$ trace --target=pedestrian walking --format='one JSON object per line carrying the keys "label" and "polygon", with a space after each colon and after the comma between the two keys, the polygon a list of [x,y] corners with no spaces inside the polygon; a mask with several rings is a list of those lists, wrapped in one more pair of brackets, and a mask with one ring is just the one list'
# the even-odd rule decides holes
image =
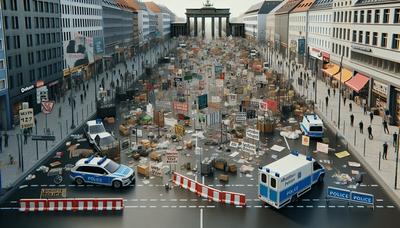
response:
{"label": "pedestrian walking", "polygon": [[89,83],[87,83],[86,88],[88,91],[89,87]]}
{"label": "pedestrian walking", "polygon": [[333,94],[334,98],[336,94],[336,89],[334,87],[333,89]]}
{"label": "pedestrian walking", "polygon": [[7,148],[8,146],[8,142],[9,136],[6,130],[3,135],[4,137],[4,147]]}
{"label": "pedestrian walking", "polygon": [[347,99],[345,95],[343,98],[344,105],[346,105],[346,101]]}
{"label": "pedestrian walking", "polygon": [[361,121],[360,120],[359,125],[360,133],[363,134],[363,122]]}
{"label": "pedestrian walking", "polygon": [[24,143],[26,146],[27,142],[28,136],[28,133],[25,129],[23,133],[24,139]]}
{"label": "pedestrian walking", "polygon": [[328,107],[328,103],[329,99],[327,95],[325,99],[326,103],[326,107]]}
{"label": "pedestrian walking", "polygon": [[383,153],[382,158],[383,160],[387,160],[388,145],[386,141],[383,145]]}
{"label": "pedestrian walking", "polygon": [[62,115],[62,106],[60,105],[58,112],[58,115],[60,119]]}
{"label": "pedestrian walking", "polygon": [[315,89],[315,82],[313,80],[313,89]]}
{"label": "pedestrian walking", "polygon": [[368,127],[368,133],[369,135],[368,136],[371,141],[373,139],[372,128],[370,124]]}
{"label": "pedestrian walking", "polygon": [[374,115],[371,111],[369,115],[370,115],[370,123],[372,123]]}
{"label": "pedestrian walking", "polygon": [[350,124],[353,128],[354,120],[354,116],[352,113],[350,116]]}
{"label": "pedestrian walking", "polygon": [[72,99],[73,107],[76,108],[76,101],[73,97]]}
{"label": "pedestrian walking", "polygon": [[87,95],[86,91],[84,91],[84,97],[86,100],[86,95]]}
{"label": "pedestrian walking", "polygon": [[351,113],[352,111],[352,103],[350,101],[349,105],[349,109]]}
{"label": "pedestrian walking", "polygon": [[384,132],[388,134],[391,134],[389,133],[388,124],[386,120],[383,120],[382,125],[383,123]]}
{"label": "pedestrian walking", "polygon": [[397,146],[398,135],[397,132],[394,132],[393,137],[393,145],[394,147]]}
{"label": "pedestrian walking", "polygon": [[364,111],[364,115],[367,115],[367,106],[366,102],[363,106]]}
{"label": "pedestrian walking", "polygon": [[327,93],[328,91],[328,95],[330,98],[330,88],[328,88]]}

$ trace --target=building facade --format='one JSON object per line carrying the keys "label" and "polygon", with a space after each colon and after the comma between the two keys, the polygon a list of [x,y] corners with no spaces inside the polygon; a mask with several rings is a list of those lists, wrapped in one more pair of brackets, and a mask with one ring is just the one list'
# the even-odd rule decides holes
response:
{"label": "building facade", "polygon": [[64,51],[64,62],[63,66],[65,75],[67,76],[77,70],[94,62],[95,60],[95,54],[93,48],[93,42],[103,38],[102,1],[100,0],[61,0],[61,14],[62,36]]}
{"label": "building facade", "polygon": [[332,41],[332,12],[333,0],[316,0],[309,10],[308,15],[307,38],[308,68],[310,69],[321,78],[323,72],[320,70],[330,62],[330,56]]}
{"label": "building facade", "polygon": [[245,25],[245,33],[248,38],[251,37],[257,41],[258,42],[265,42],[266,32],[265,28],[267,20],[266,19],[269,12],[282,2],[283,1],[263,1],[252,6],[244,13],[242,18],[243,22]]}
{"label": "building facade", "polygon": [[4,32],[2,10],[2,5],[0,5],[0,130],[6,130],[10,128],[11,126],[11,116],[9,98],[8,92],[7,69],[5,49],[4,42]]}
{"label": "building facade", "polygon": [[313,4],[315,0],[304,0],[299,4],[290,12],[289,17],[289,43],[288,41],[289,47],[289,55],[290,59],[295,60],[300,64],[304,64],[306,55],[307,39],[308,14],[308,10]]}
{"label": "building facade", "polygon": [[35,112],[40,111],[40,104],[37,103],[36,94],[36,86],[42,85],[47,86],[49,93],[49,98],[54,99],[59,93],[62,80],[63,60],[63,49],[62,45],[60,1],[48,0],[26,0],[22,1],[8,0],[1,1],[2,6],[5,35],[5,39],[8,86],[12,117],[11,122],[15,124],[19,123],[19,111],[22,107],[22,102],[28,102],[30,107],[34,108]]}

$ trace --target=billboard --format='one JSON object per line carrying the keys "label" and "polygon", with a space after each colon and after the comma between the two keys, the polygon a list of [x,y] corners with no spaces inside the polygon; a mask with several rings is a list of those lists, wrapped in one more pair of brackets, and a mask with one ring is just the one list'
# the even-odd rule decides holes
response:
{"label": "billboard", "polygon": [[298,40],[298,54],[300,55],[304,55],[305,53],[305,39],[303,38],[299,39]]}
{"label": "billboard", "polygon": [[74,33],[74,38],[69,41],[64,43],[64,56],[66,60],[66,66],[67,68],[71,68],[79,66],[88,64],[94,62],[93,47],[93,38],[91,37],[86,37],[78,33]]}
{"label": "billboard", "polygon": [[94,37],[93,39],[93,43],[94,55],[103,55],[105,51],[104,48],[104,41],[103,37]]}

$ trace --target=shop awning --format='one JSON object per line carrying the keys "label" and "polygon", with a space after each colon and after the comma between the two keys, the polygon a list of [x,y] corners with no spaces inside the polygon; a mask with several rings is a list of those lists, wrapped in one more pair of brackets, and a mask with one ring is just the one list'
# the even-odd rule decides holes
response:
{"label": "shop awning", "polygon": [[327,69],[323,69],[323,72],[329,75],[329,76],[333,76],[334,75],[339,71],[340,67],[338,65],[334,64],[333,65],[332,63],[327,65],[328,67]]}
{"label": "shop awning", "polygon": [[369,80],[369,78],[359,73],[358,73],[348,81],[345,84],[350,88],[356,92],[358,93],[368,82]]}
{"label": "shop awning", "polygon": [[344,83],[352,78],[353,72],[345,68],[342,68],[342,71],[332,77],[336,78],[335,79],[339,81],[341,76],[341,82]]}

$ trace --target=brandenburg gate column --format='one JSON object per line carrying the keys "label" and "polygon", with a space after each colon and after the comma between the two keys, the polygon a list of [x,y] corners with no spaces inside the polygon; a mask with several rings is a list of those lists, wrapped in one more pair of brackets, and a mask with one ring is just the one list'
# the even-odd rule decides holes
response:
{"label": "brandenburg gate column", "polygon": [[219,37],[222,37],[222,19],[223,18],[219,17],[219,27],[218,31],[219,33]]}
{"label": "brandenburg gate column", "polygon": [[229,36],[230,34],[229,28],[230,29],[229,15],[226,19],[226,36]]}
{"label": "brandenburg gate column", "polygon": [[187,36],[191,37],[189,36],[191,36],[190,27],[190,18],[191,17],[187,16]]}
{"label": "brandenburg gate column", "polygon": [[212,36],[214,39],[215,35],[215,26],[214,17],[212,17]]}
{"label": "brandenburg gate column", "polygon": [[202,31],[202,36],[204,39],[205,33],[205,17],[202,17],[202,28],[201,33]]}
{"label": "brandenburg gate column", "polygon": [[194,17],[194,37],[197,37],[198,32],[197,21],[197,17]]}

